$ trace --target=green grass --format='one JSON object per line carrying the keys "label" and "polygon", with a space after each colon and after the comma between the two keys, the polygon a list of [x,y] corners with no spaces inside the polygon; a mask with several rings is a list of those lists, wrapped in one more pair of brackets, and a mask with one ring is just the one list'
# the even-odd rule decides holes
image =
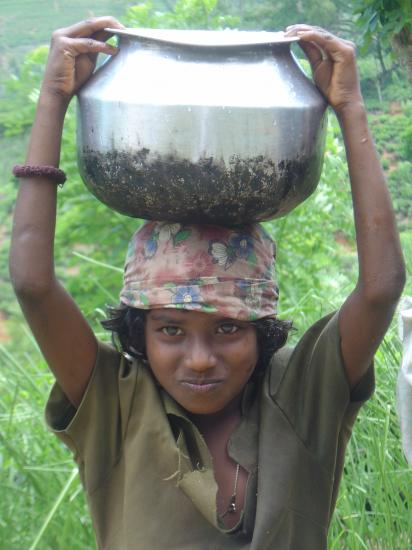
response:
{"label": "green grass", "polygon": [[22,325],[20,337],[21,347],[18,352],[0,345],[0,363],[2,367],[0,377],[0,459],[1,463],[0,486],[2,497],[0,501],[0,549],[24,550],[38,548],[44,550],[68,549],[81,550],[92,548],[92,529],[75,469],[69,455],[64,448],[46,434],[42,411],[44,400],[51,383],[51,377],[33,341]]}
{"label": "green grass", "polygon": [[[412,517],[410,498],[412,487],[412,472],[406,463],[399,444],[399,430],[395,402],[395,392],[397,372],[400,359],[400,348],[393,328],[382,345],[376,359],[376,381],[377,387],[375,395],[363,409],[356,423],[353,436],[347,452],[344,477],[338,500],[337,509],[331,531],[331,548],[366,549],[409,550],[412,546],[412,541],[410,528]],[[338,539],[340,544],[332,543]]]}

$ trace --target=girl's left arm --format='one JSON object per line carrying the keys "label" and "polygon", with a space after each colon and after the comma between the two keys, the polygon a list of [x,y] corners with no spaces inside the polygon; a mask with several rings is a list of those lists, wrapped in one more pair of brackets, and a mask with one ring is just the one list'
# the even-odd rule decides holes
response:
{"label": "girl's left arm", "polygon": [[405,268],[394,214],[390,197],[371,134],[368,127],[367,116],[360,89],[356,65],[355,47],[351,42],[340,39],[321,29],[302,25],[289,27],[288,33],[300,36],[300,44],[311,64],[315,82],[335,112],[341,127],[347,156],[352,195],[359,265],[359,274],[356,286],[341,308],[339,322],[343,358],[350,386],[355,387],[365,373],[390,324],[405,282]]}

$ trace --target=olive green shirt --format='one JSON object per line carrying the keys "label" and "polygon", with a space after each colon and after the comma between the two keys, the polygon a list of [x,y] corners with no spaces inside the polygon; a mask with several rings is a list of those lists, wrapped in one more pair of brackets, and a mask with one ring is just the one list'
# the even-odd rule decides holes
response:
{"label": "olive green shirt", "polygon": [[350,392],[341,357],[337,314],[320,320],[307,331],[294,349],[284,349],[275,354],[261,382],[247,384],[242,401],[242,421],[231,437],[228,446],[228,454],[249,472],[244,510],[237,527],[226,531],[216,518],[216,485],[210,453],[201,435],[180,406],[160,388],[147,366],[136,361],[130,361],[109,346],[100,344],[95,368],[81,404],[76,412],[57,384],[53,388],[46,409],[47,423],[73,451],[87,495],[99,549],[112,550],[206,550],[231,549],[321,550],[326,548],[327,531],[336,500],[345,449],[357,414],[362,404],[373,393],[374,381],[372,366],[356,390]]}

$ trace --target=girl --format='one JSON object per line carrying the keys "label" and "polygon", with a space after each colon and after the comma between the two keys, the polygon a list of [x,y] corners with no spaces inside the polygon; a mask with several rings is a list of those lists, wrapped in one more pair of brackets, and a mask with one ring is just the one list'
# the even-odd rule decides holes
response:
{"label": "girl", "polygon": [[25,166],[15,168],[22,181],[16,205],[10,261],[11,277],[19,302],[56,380],[46,411],[49,426],[73,450],[87,495],[99,548],[124,549],[325,549],[327,531],[336,500],[345,449],[358,409],[373,391],[373,357],[389,325],[404,283],[404,267],[391,204],[368,127],[357,75],[354,45],[318,28],[302,25],[287,28],[288,35],[297,35],[312,67],[315,82],[338,117],[345,142],[353,200],[359,259],[359,282],[337,313],[320,320],[306,332],[294,350],[282,349],[290,325],[276,320],[277,288],[273,278],[274,245],[258,224],[232,229],[149,222],[136,233],[129,248],[120,308],[114,309],[105,325],[119,336],[120,351],[98,342],[76,305],[54,276],[53,249],[56,202],[56,183],[64,177],[58,166],[63,121],[69,101],[94,70],[97,52],[115,55],[117,49],[106,44],[105,27],[122,28],[116,20],[106,17],[86,21],[54,33]]}

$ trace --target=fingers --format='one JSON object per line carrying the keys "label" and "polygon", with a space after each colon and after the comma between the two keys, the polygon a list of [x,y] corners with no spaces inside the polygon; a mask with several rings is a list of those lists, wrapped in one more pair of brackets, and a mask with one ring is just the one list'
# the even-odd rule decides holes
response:
{"label": "fingers", "polygon": [[117,54],[117,48],[106,43],[106,40],[113,35],[103,29],[107,27],[123,29],[125,27],[111,16],[94,18],[77,23],[69,27],[56,30],[52,36],[52,45],[63,51],[67,55],[74,57],[81,54],[86,54],[97,55],[97,53],[102,53],[112,55]]}
{"label": "fingers", "polygon": [[92,37],[95,40],[103,42],[107,41],[107,40],[113,36],[113,34],[103,30],[104,31],[99,31],[93,34]]}
{"label": "fingers", "polygon": [[103,30],[108,27],[117,29],[123,29],[125,28],[121,23],[111,16],[102,17],[92,18],[75,24],[66,28],[59,29],[52,34],[55,36],[65,36],[71,38],[81,38],[90,37],[99,34],[99,40],[107,40],[112,35]]}
{"label": "fingers", "polygon": [[60,47],[64,54],[73,57],[83,54],[93,54],[104,53],[109,55],[113,55],[117,53],[117,48],[114,47],[106,43],[90,38],[78,38],[74,39],[66,37],[61,37],[60,42]]}
{"label": "fingers", "polygon": [[341,60],[343,56],[354,56],[356,48],[353,42],[343,39],[337,37],[322,28],[303,24],[288,26],[286,32],[286,36],[299,36],[300,40],[299,44],[308,56],[310,61],[313,58],[315,62],[319,62],[319,54],[307,44],[312,43],[322,52],[323,58],[327,57],[333,60]]}

